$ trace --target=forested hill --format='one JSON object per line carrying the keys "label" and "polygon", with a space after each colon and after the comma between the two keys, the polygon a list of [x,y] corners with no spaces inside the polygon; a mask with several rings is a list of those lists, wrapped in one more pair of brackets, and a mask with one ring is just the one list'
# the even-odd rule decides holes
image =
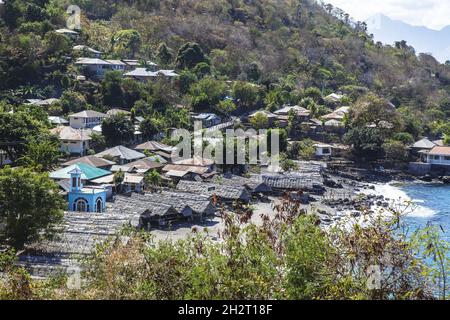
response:
{"label": "forested hill", "polygon": [[[450,114],[450,66],[438,63],[432,56],[422,54],[417,56],[413,48],[403,41],[391,47],[376,43],[367,32],[365,23],[352,22],[346,13],[329,5],[319,4],[311,0],[142,0],[136,1],[90,0],[36,0],[32,1],[6,0],[0,32],[0,89],[9,100],[31,93],[59,96],[66,90],[75,88],[70,76],[71,68],[68,58],[72,50],[53,30],[64,27],[66,19],[65,10],[70,3],[80,5],[82,12],[81,38],[77,41],[104,52],[111,58],[133,58],[151,60],[168,69],[185,70],[179,90],[171,95],[172,103],[192,102],[195,83],[188,71],[197,75],[211,74],[215,79],[249,81],[264,88],[264,101],[267,106],[285,103],[298,103],[308,88],[318,88],[323,96],[339,90],[353,98],[369,90],[390,101],[406,115],[426,126],[436,121],[447,122]],[[179,54],[190,55],[194,58],[187,65]],[[90,103],[99,102],[86,92],[81,92]]]}

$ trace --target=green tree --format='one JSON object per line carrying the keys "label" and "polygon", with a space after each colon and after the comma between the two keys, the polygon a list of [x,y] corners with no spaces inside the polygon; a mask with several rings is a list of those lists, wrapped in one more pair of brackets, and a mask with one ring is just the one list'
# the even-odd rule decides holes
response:
{"label": "green tree", "polygon": [[406,162],[408,159],[408,151],[403,143],[399,141],[391,140],[387,140],[382,146],[383,149],[386,157],[386,159],[397,162]]}
{"label": "green tree", "polygon": [[125,174],[120,168],[119,171],[115,173],[114,172],[113,181],[115,188],[116,192],[119,193],[121,192],[121,187],[123,182],[125,178]]}
{"label": "green tree", "polygon": [[196,75],[198,79],[201,79],[205,77],[206,76],[211,74],[211,68],[209,64],[205,62],[199,62],[193,69],[193,71]]}
{"label": "green tree", "polygon": [[310,139],[305,139],[301,141],[295,141],[288,149],[288,153],[291,158],[295,159],[310,160],[314,158],[316,150],[315,151],[314,142]]}
{"label": "green tree", "polygon": [[60,101],[62,108],[63,114],[67,114],[76,113],[87,109],[88,104],[84,95],[78,92],[70,90],[63,92]]}
{"label": "green tree", "polygon": [[261,72],[259,64],[257,62],[253,62],[246,66],[245,71],[247,75],[247,79],[250,81],[256,82],[260,80],[261,76]]}
{"label": "green tree", "polygon": [[103,151],[105,148],[106,150],[107,145],[105,137],[101,134],[96,132],[92,132],[90,136],[91,139],[90,144],[90,148],[97,152],[97,153]]}
{"label": "green tree", "polygon": [[133,139],[134,133],[134,126],[133,124],[126,114],[120,113],[109,117],[103,120],[102,125],[102,133],[105,138],[107,145],[112,146],[126,144]]}
{"label": "green tree", "polygon": [[382,149],[382,145],[384,142],[383,136],[378,128],[360,127],[356,127],[351,129],[346,133],[344,137],[344,141],[348,144],[352,146],[352,150],[355,156],[356,156],[360,159],[375,159],[380,157],[383,151]]}
{"label": "green tree", "polygon": [[103,97],[103,101],[105,105],[112,107],[119,107],[119,108],[124,106],[124,94],[122,84],[122,73],[118,71],[110,71],[106,73],[104,79],[101,84],[101,88]]}
{"label": "green tree", "polygon": [[283,152],[280,156],[280,167],[281,167],[283,171],[289,172],[290,171],[296,170],[298,169],[298,165],[284,153]]}
{"label": "green tree", "polygon": [[233,85],[232,90],[232,94],[234,98],[240,106],[243,106],[248,108],[252,108],[256,107],[260,100],[260,96],[261,90],[258,86],[251,83],[244,82],[240,81],[236,81]]}
{"label": "green tree", "polygon": [[269,124],[269,120],[267,116],[267,115],[262,112],[259,112],[254,115],[254,116],[250,118],[250,121],[251,127],[255,129],[255,130],[264,129],[268,128]]}
{"label": "green tree", "polygon": [[400,118],[394,106],[393,106],[387,101],[373,94],[369,94],[357,100],[355,106],[351,109],[352,125],[355,126],[362,126],[374,124],[377,125],[382,121],[391,123],[394,127],[396,129],[400,128]]}
{"label": "green tree", "polygon": [[0,113],[0,142],[1,148],[7,152],[10,159],[15,160],[21,157],[26,151],[27,142],[33,139],[38,139],[43,135],[49,134],[45,125],[24,112],[16,112],[14,113]]}
{"label": "green tree", "polygon": [[217,109],[218,110],[222,113],[226,115],[228,115],[236,111],[236,107],[237,108],[233,101],[229,99],[225,99],[225,100],[220,101],[218,106]]}
{"label": "green tree", "polygon": [[220,80],[217,80],[211,77],[205,77],[193,85],[190,90],[191,102],[193,108],[197,111],[205,110],[209,108],[217,106],[225,97],[227,93],[227,86],[225,82]]}
{"label": "green tree", "polygon": [[156,56],[158,60],[158,63],[162,64],[164,66],[170,65],[172,63],[173,59],[173,53],[171,49],[166,45],[167,44],[163,42],[158,45]]}
{"label": "green tree", "polygon": [[54,169],[58,164],[61,153],[59,150],[60,146],[58,141],[48,139],[36,140],[32,139],[27,145],[27,149],[25,155],[20,158],[19,162],[37,171],[41,172],[50,171]]}
{"label": "green tree", "polygon": [[399,132],[393,136],[393,140],[399,141],[403,143],[405,145],[410,145],[414,143],[414,138],[410,133],[404,132]]}
{"label": "green tree", "polygon": [[159,133],[161,128],[160,127],[158,122],[155,118],[147,117],[141,122],[140,126],[140,130],[142,133],[144,138],[147,139],[153,139],[153,136]]}
{"label": "green tree", "polygon": [[450,134],[444,134],[444,138],[443,141],[445,145],[450,145]]}
{"label": "green tree", "polygon": [[134,58],[136,54],[140,49],[142,42],[141,35],[137,30],[131,29],[121,30],[116,33],[113,38],[113,42],[114,50],[119,56],[123,57]]}
{"label": "green tree", "polygon": [[160,174],[155,170],[153,169],[145,174],[145,184],[151,188],[156,188],[160,186],[162,182],[162,178]]}
{"label": "green tree", "polygon": [[198,81],[198,79],[195,73],[191,71],[187,70],[182,70],[184,71],[181,71],[177,80],[177,84],[181,93],[184,94],[188,93],[188,92],[192,85]]}
{"label": "green tree", "polygon": [[176,62],[178,69],[186,69],[184,68],[190,69],[194,68],[196,65],[202,62],[205,62],[209,64],[209,62],[199,44],[191,42],[189,42],[181,46],[177,54]]}
{"label": "green tree", "polygon": [[61,34],[59,34],[55,32],[49,32],[44,36],[44,41],[45,49],[48,54],[58,54],[69,53],[70,49],[70,43],[69,39],[65,36]]}
{"label": "green tree", "polygon": [[13,169],[6,167],[0,171],[0,220],[4,225],[3,230],[0,230],[0,238],[1,242],[17,249],[22,249],[24,245],[43,239],[49,239],[55,232],[55,226],[61,222],[63,215],[63,211],[66,207],[66,203],[60,195],[58,186],[53,181],[48,178],[48,174],[38,174],[26,168],[21,168]]}

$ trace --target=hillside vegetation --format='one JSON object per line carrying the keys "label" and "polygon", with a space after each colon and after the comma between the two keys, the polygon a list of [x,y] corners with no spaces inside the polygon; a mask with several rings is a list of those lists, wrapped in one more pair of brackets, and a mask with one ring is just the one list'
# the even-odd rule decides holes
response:
{"label": "hillside vegetation", "polygon": [[[417,56],[413,48],[401,40],[393,47],[374,42],[364,23],[352,21],[348,14],[330,5],[319,4],[311,0],[294,1],[288,0],[166,0],[128,1],[80,0],[74,1],[52,0],[8,0],[5,5],[0,31],[0,88],[4,109],[23,103],[25,98],[49,97],[62,97],[62,105],[46,111],[54,115],[62,115],[88,108],[104,111],[116,107],[128,109],[149,119],[148,133],[161,131],[170,126],[187,126],[185,114],[178,115],[179,121],[171,121],[174,111],[164,115],[171,106],[181,104],[197,110],[217,110],[224,113],[261,107],[272,109],[285,104],[300,104],[315,110],[318,116],[328,111],[322,98],[328,94],[339,91],[348,95],[346,103],[351,104],[370,91],[376,95],[393,103],[400,118],[396,132],[408,133],[408,140],[425,135],[441,138],[442,134],[450,134],[450,99],[449,95],[450,66],[436,61],[432,56],[424,54]],[[80,5],[82,14],[81,35],[77,42],[105,52],[104,58],[132,58],[155,61],[163,68],[176,70],[182,75],[175,83],[167,84],[160,81],[146,85],[111,74],[101,83],[85,82],[81,83],[75,80],[73,44],[66,36],[53,32],[58,28],[65,27],[66,16],[65,9],[70,4]],[[234,98],[234,104],[223,99],[230,95]],[[227,80],[240,80],[231,85]]]}

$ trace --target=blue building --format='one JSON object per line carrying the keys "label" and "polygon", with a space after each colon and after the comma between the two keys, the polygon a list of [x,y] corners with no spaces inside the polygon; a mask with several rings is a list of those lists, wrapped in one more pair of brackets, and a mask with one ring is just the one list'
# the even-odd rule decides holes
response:
{"label": "blue building", "polygon": [[100,213],[105,211],[106,207],[106,198],[107,192],[105,188],[83,187],[82,178],[83,172],[77,167],[69,172],[70,176],[70,190],[68,194],[69,211],[84,212],[96,212]]}

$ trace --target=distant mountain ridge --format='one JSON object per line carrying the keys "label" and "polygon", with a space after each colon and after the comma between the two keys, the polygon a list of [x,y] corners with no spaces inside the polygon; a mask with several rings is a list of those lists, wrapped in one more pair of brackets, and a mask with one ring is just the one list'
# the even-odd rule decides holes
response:
{"label": "distant mountain ridge", "polygon": [[427,28],[428,27],[410,25],[402,21],[394,20],[383,14],[377,14],[366,21],[368,26],[368,31],[374,35],[374,41],[380,41],[386,44],[393,44],[397,41],[405,40],[407,43],[415,48],[417,53],[430,53],[439,61],[444,62],[450,59],[450,25],[440,30],[435,30]]}

